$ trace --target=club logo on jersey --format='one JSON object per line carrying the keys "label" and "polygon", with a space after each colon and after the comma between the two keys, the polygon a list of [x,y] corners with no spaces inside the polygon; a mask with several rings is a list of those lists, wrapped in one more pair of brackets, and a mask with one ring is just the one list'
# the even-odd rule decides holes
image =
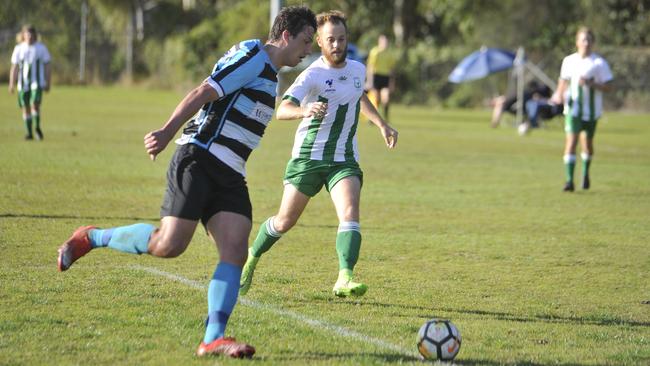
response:
{"label": "club logo on jersey", "polygon": [[325,81],[325,82],[327,86],[324,92],[333,92],[337,90],[334,88],[333,87],[333,79],[329,79]]}
{"label": "club logo on jersey", "polygon": [[355,88],[360,89],[361,87],[361,81],[359,77],[354,77],[354,84]]}

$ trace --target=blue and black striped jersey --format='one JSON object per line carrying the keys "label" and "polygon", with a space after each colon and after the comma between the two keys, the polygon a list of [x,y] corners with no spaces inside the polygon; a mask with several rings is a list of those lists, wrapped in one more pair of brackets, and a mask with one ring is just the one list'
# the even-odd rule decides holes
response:
{"label": "blue and black striped jersey", "polygon": [[204,105],[201,109],[189,122],[183,132],[183,136],[177,140],[178,144],[191,143],[206,149],[234,170],[245,177],[245,163],[253,149],[257,147],[274,112],[277,83],[277,72],[260,40],[246,40],[232,47],[215,65],[212,73],[206,80],[218,93],[219,99]]}

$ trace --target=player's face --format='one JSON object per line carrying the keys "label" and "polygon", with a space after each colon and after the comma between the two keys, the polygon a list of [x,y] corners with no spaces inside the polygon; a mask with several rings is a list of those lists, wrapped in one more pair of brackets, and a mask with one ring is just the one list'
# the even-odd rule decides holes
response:
{"label": "player's face", "polygon": [[314,30],[311,26],[305,26],[303,30],[294,37],[289,35],[287,45],[287,58],[285,62],[286,66],[294,67],[304,58],[310,54],[313,42]]}
{"label": "player's face", "polygon": [[580,55],[585,56],[590,55],[594,42],[591,36],[586,32],[579,32],[576,37],[576,47]]}
{"label": "player's face", "polygon": [[23,38],[28,44],[32,44],[36,41],[36,37],[35,34],[27,30],[23,32]]}
{"label": "player's face", "polygon": [[345,26],[341,23],[336,23],[327,22],[319,28],[317,40],[323,55],[330,64],[335,66],[343,64],[345,62],[347,55],[347,34]]}

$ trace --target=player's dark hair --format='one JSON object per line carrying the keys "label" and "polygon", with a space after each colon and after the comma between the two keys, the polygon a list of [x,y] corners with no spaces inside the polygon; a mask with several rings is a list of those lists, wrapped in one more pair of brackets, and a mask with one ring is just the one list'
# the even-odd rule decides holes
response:
{"label": "player's dark hair", "polygon": [[346,17],[344,13],[340,11],[336,10],[331,10],[323,13],[319,13],[316,18],[318,28],[322,27],[325,23],[329,22],[335,24],[343,24],[343,25],[347,32]]}
{"label": "player's dark hair", "polygon": [[595,42],[595,35],[591,28],[590,28],[586,26],[580,26],[577,31],[576,34],[576,40],[578,36],[578,35],[582,33],[584,33],[589,37],[590,37],[592,42]]}
{"label": "player's dark hair", "polygon": [[276,41],[281,39],[283,31],[287,30],[292,36],[296,36],[307,26],[313,27],[314,32],[317,28],[316,18],[313,12],[306,7],[300,6],[290,6],[282,9],[275,19],[271,30],[269,34],[269,41]]}

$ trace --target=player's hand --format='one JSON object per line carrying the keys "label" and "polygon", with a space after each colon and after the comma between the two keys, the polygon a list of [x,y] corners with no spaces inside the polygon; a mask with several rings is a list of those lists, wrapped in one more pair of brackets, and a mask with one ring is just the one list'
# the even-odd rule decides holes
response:
{"label": "player's hand", "polygon": [[398,134],[397,130],[394,129],[388,125],[384,125],[386,126],[381,127],[381,132],[383,136],[386,143],[387,147],[391,149],[395,147],[397,143],[398,138]]}
{"label": "player's hand", "polygon": [[12,95],[14,92],[15,88],[13,84],[10,84],[8,88],[9,91]]}
{"label": "player's hand", "polygon": [[46,92],[49,92],[50,88],[49,84],[47,84],[43,86],[43,90]]}
{"label": "player's hand", "polygon": [[317,119],[322,119],[326,115],[327,109],[327,103],[321,102],[316,102],[312,103],[309,103],[306,108],[303,108],[303,117],[307,118],[309,117],[313,117]]}
{"label": "player's hand", "polygon": [[156,156],[165,149],[172,137],[163,129],[159,129],[151,132],[144,136],[144,144],[146,151],[149,155],[152,161],[155,161]]}

